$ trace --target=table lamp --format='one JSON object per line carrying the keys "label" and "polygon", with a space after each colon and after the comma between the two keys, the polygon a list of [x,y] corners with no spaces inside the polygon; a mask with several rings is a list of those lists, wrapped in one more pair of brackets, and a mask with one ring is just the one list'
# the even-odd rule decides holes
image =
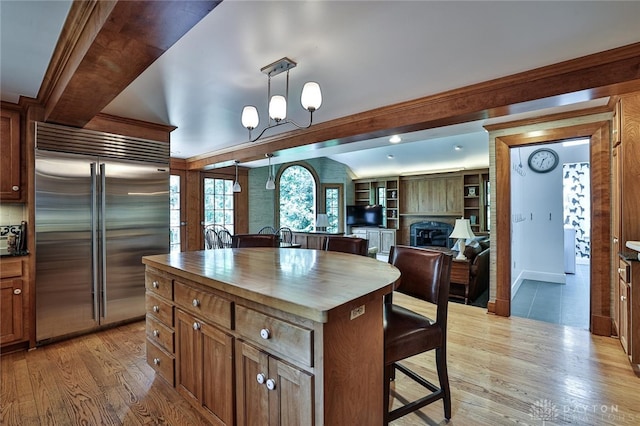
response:
{"label": "table lamp", "polygon": [[467,258],[464,254],[466,242],[466,238],[467,239],[476,237],[471,229],[471,228],[469,219],[460,218],[462,219],[456,219],[456,220],[453,232],[450,234],[449,238],[458,238],[459,252],[455,259],[460,260],[466,260]]}
{"label": "table lamp", "polygon": [[319,213],[321,214],[317,214],[315,226],[316,227],[316,231],[321,232],[325,232],[327,227],[329,226],[328,216],[327,214]]}

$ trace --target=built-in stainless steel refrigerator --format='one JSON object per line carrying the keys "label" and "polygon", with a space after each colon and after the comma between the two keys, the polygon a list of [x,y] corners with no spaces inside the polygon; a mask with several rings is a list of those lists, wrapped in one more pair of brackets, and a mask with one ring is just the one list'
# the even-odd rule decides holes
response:
{"label": "built-in stainless steel refrigerator", "polygon": [[169,252],[169,145],[165,143],[125,137],[104,133],[36,123],[35,207],[36,269],[36,341],[40,343],[145,316],[144,267],[141,262],[142,256]]}

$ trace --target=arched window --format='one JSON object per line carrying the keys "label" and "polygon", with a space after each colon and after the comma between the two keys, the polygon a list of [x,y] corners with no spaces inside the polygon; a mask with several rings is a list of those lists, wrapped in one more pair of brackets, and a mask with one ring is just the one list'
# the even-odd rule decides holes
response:
{"label": "arched window", "polygon": [[308,168],[299,164],[294,164],[285,168],[279,176],[279,226],[285,226],[290,228],[295,231],[309,232],[314,230],[316,213],[316,204],[317,180],[315,174]]}

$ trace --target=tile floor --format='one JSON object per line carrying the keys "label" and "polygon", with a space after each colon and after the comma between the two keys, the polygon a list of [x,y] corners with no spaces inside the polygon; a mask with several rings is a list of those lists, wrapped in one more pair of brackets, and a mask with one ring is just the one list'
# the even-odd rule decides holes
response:
{"label": "tile floor", "polygon": [[584,329],[589,329],[589,306],[590,270],[589,265],[578,265],[576,267],[576,274],[567,274],[566,284],[561,284],[530,280],[524,280],[512,301],[511,308],[511,315],[553,323],[577,327]]}

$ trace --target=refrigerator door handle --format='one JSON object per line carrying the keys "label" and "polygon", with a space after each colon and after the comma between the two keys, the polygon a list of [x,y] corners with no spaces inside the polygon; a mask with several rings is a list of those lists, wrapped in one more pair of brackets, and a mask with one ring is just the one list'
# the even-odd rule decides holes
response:
{"label": "refrigerator door handle", "polygon": [[100,215],[101,221],[100,225],[101,233],[101,253],[102,257],[101,268],[101,280],[102,302],[102,317],[107,318],[107,290],[106,292],[107,274],[106,268],[107,262],[107,251],[106,204],[106,164],[102,163],[100,165],[101,187],[101,198]]}
{"label": "refrigerator door handle", "polygon": [[99,279],[98,274],[98,263],[99,253],[97,225],[98,224],[97,211],[97,185],[96,163],[92,162],[90,165],[91,173],[91,205],[90,209],[91,223],[91,239],[92,261],[92,281],[94,321],[99,322],[99,292],[98,283]]}

